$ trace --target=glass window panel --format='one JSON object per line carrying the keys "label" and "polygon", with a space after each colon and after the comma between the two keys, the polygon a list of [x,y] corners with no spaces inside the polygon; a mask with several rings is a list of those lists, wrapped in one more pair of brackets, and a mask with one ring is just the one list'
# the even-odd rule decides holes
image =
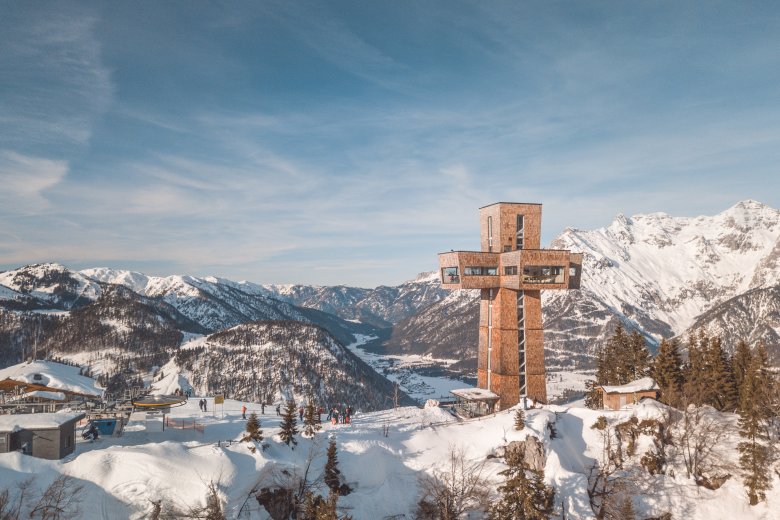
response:
{"label": "glass window panel", "polygon": [[459,283],[458,267],[446,267],[442,269],[442,279],[443,283]]}

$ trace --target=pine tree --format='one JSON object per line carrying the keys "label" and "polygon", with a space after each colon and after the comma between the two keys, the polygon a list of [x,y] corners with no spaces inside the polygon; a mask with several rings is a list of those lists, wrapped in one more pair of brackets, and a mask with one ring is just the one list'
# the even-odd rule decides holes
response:
{"label": "pine tree", "polygon": [[707,373],[704,356],[705,349],[708,345],[708,339],[703,331],[698,339],[694,333],[690,335],[688,341],[688,362],[686,365],[685,374],[684,397],[688,404],[702,405],[707,401],[708,395],[706,375]]}
{"label": "pine tree", "polygon": [[730,365],[731,361],[723,348],[719,337],[710,338],[708,350],[705,354],[706,379],[708,400],[706,403],[721,411],[733,411],[739,406],[737,389],[732,370]]}
{"label": "pine tree", "polygon": [[736,347],[732,360],[731,366],[734,380],[738,395],[738,402],[741,403],[742,399],[743,385],[750,365],[752,361],[753,355],[749,347],[745,341],[739,341]]}
{"label": "pine tree", "polygon": [[590,409],[603,409],[603,396],[598,387],[599,385],[596,380],[588,380],[584,383],[586,388],[584,402],[586,407]]}
{"label": "pine tree", "polygon": [[519,431],[525,429],[525,416],[524,412],[522,408],[518,408],[515,414],[514,419],[514,426],[515,430]]}
{"label": "pine tree", "polygon": [[678,406],[682,397],[683,376],[682,369],[682,361],[678,344],[676,340],[667,341],[666,339],[662,339],[658,352],[653,364],[652,375],[661,390],[661,402],[671,406]]}
{"label": "pine tree", "polygon": [[263,439],[262,431],[260,422],[255,412],[252,412],[248,418],[245,429],[246,433],[241,441],[244,442],[261,442]]}
{"label": "pine tree", "polygon": [[631,376],[629,372],[627,360],[629,348],[628,347],[628,337],[623,326],[619,321],[613,334],[608,340],[603,355],[603,373],[601,378],[605,380],[599,384],[616,385],[622,385],[631,381]]}
{"label": "pine tree", "polygon": [[623,369],[626,379],[628,379],[627,383],[647,376],[650,370],[651,358],[645,339],[638,331],[634,330],[627,338],[627,342],[626,365]]}
{"label": "pine tree", "polygon": [[341,473],[338,467],[337,450],[335,438],[330,437],[327,452],[327,459],[324,470],[324,476],[323,480],[326,486],[330,489],[332,493],[339,494],[341,493]]}
{"label": "pine tree", "polygon": [[279,433],[280,438],[288,447],[291,443],[293,447],[298,444],[295,436],[298,432],[297,428],[296,411],[296,407],[294,401],[288,400],[285,405],[282,417],[281,429]]}
{"label": "pine tree", "polygon": [[769,395],[773,383],[768,368],[768,360],[762,344],[758,349],[749,366],[744,378],[739,411],[739,431],[742,441],[737,445],[740,453],[740,465],[743,471],[743,482],[747,491],[750,504],[755,505],[760,501],[765,500],[765,492],[770,486],[769,466],[771,461],[769,448],[766,444],[768,437],[766,433],[766,426],[771,417],[771,412],[769,408]]}
{"label": "pine tree", "polygon": [[304,412],[304,421],[303,434],[309,437],[313,437],[315,433],[321,429],[321,427],[317,420],[317,415],[316,410],[314,404],[312,400],[310,400],[307,405]]}
{"label": "pine tree", "polygon": [[499,473],[506,477],[506,481],[498,489],[500,494],[499,501],[492,506],[489,513],[490,520],[546,520],[550,518],[553,512],[554,500],[554,490],[543,483],[543,472],[529,469],[522,454],[514,451],[507,454],[507,460],[508,468]]}

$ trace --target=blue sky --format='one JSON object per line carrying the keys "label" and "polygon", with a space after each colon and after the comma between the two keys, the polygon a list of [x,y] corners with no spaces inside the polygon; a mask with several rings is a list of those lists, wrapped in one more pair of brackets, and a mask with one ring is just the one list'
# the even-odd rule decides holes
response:
{"label": "blue sky", "polygon": [[57,261],[74,268],[109,266],[159,274],[215,275],[264,283],[345,284],[367,286],[398,283],[437,266],[438,251],[478,248],[477,208],[499,200],[543,202],[545,243],[566,227],[593,228],[607,225],[615,215],[662,211],[677,215],[715,214],[748,197],[780,208],[780,7],[774,2],[469,2],[445,1],[344,2],[0,2],[0,270],[40,261]]}

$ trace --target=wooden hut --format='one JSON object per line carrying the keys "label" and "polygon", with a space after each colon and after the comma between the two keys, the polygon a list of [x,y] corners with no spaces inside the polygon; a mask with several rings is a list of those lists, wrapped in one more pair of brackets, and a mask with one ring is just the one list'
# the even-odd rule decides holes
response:
{"label": "wooden hut", "polygon": [[631,382],[624,385],[609,386],[605,385],[597,387],[601,392],[602,398],[602,404],[604,409],[619,410],[630,404],[636,404],[643,398],[647,397],[655,399],[659,398],[660,390],[658,385],[651,377],[646,377]]}
{"label": "wooden hut", "polygon": [[36,413],[34,414],[18,414],[0,415],[0,453],[19,451],[32,456],[52,460],[60,459],[75,451],[75,432],[77,423],[86,416],[82,413]]}

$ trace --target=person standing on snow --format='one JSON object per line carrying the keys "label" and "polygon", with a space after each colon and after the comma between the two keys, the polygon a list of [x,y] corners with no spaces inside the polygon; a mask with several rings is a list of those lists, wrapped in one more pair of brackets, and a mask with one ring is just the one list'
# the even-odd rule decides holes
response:
{"label": "person standing on snow", "polygon": [[302,405],[300,408],[299,406],[299,420],[302,421],[303,421],[304,409]]}
{"label": "person standing on snow", "polygon": [[263,401],[261,404],[261,415],[264,415],[265,404]]}
{"label": "person standing on snow", "polygon": [[242,419],[246,420],[246,413],[247,409],[246,405],[243,405],[242,408]]}
{"label": "person standing on snow", "polygon": [[275,408],[277,416],[278,416],[282,415],[280,413],[280,404],[277,404],[276,408]]}

